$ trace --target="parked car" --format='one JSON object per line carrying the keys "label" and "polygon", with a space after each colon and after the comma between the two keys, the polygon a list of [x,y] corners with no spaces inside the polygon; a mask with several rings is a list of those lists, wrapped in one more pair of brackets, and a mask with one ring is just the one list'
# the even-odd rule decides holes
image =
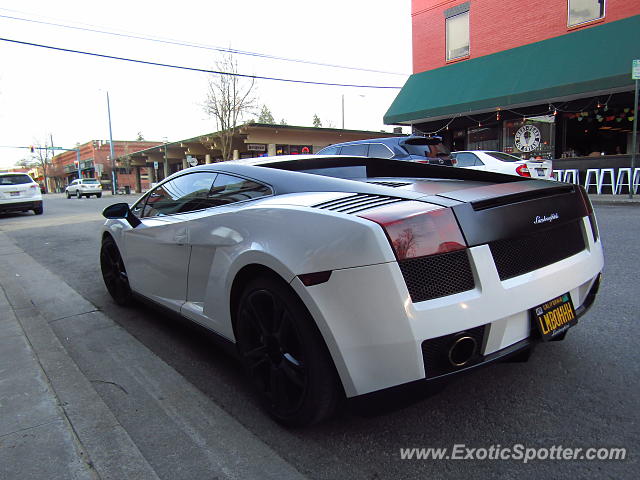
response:
{"label": "parked car", "polygon": [[71,198],[71,196],[76,196],[77,198],[81,198],[85,195],[88,199],[91,195],[95,195],[99,199],[102,195],[102,186],[99,180],[92,178],[75,179],[73,182],[66,187],[65,191],[67,199]]}
{"label": "parked car", "polygon": [[396,137],[369,139],[335,144],[325,147],[316,153],[320,155],[339,155],[360,156],[391,159],[404,160],[432,164],[451,166],[455,166],[455,160],[451,157],[448,149],[443,145],[441,137],[435,136],[428,137],[418,136],[409,136],[405,137]]}
{"label": "parked car", "polygon": [[458,167],[495,172],[547,180],[551,178],[552,170],[552,164],[551,160],[539,160],[533,159],[525,160],[503,152],[481,150],[483,151],[458,151],[450,153],[457,161]]}
{"label": "parked car", "polygon": [[107,207],[102,214],[108,219],[101,230],[100,264],[104,282],[113,299],[124,306],[141,297],[210,329],[238,355],[268,413],[285,425],[307,425],[329,417],[342,397],[362,401],[445,379],[514,355],[522,361],[539,341],[561,340],[594,302],[604,261],[593,209],[583,187],[480,171],[366,157],[300,155],[249,159],[197,166],[173,174],[130,206],[122,202]]}
{"label": "parked car", "polygon": [[42,195],[38,183],[34,181],[32,177],[24,173],[12,173],[0,173],[0,212],[25,212],[31,210],[37,215],[41,215],[43,211]]}

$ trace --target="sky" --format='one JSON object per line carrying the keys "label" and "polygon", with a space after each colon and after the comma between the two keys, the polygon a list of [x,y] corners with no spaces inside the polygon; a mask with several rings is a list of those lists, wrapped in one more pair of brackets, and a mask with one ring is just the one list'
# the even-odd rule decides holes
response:
{"label": "sky", "polygon": [[[267,2],[261,0],[153,2],[111,0],[107,2],[75,1],[3,0],[0,10],[0,38],[168,64],[214,70],[221,53],[209,47],[231,48],[262,55],[235,55],[239,72],[244,74],[344,84],[402,87],[411,72],[411,31],[410,0],[325,0],[321,2],[302,0],[282,0]],[[134,140],[140,131],[146,140],[175,141],[215,131],[215,122],[204,113],[202,106],[206,94],[207,74],[100,58],[0,41],[0,167],[6,167],[31,154],[28,149],[5,148],[48,143],[51,135],[55,146],[69,148],[92,139],[109,139],[106,93],[110,98],[113,140]],[[342,127],[342,96],[345,104],[345,129],[393,130],[381,120],[399,90],[292,84],[258,79],[254,88],[259,104],[268,106],[277,122],[284,118],[289,125],[312,126],[313,114],[317,114],[325,126]],[[346,69],[264,58],[264,55],[351,67]],[[165,43],[136,39],[130,36],[159,38]],[[199,49],[176,44],[198,44]],[[117,36],[86,30],[109,31]]]}

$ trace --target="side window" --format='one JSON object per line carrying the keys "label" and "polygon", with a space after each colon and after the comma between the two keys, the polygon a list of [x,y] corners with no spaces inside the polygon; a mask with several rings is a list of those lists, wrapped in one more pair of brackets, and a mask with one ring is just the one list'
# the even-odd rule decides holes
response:
{"label": "side window", "polygon": [[477,163],[477,156],[471,153],[467,153],[461,152],[463,153],[456,153],[455,158],[457,161],[457,167],[468,167],[482,165],[483,162]]}
{"label": "side window", "polygon": [[149,193],[144,208],[142,216],[147,217],[168,215],[188,212],[210,207],[215,205],[210,199],[209,194],[217,174],[210,172],[200,172],[196,173],[188,174],[176,178],[158,187]]}
{"label": "side window", "polygon": [[338,152],[338,148],[340,147],[334,146],[329,146],[322,149],[318,152],[317,153],[321,155],[336,155]]}
{"label": "side window", "polygon": [[343,145],[340,154],[344,155],[367,156],[368,144],[354,144],[350,145]]}
{"label": "side window", "polygon": [[225,205],[237,202],[269,195],[272,193],[271,188],[253,181],[240,178],[225,174],[219,174],[215,180],[214,184],[209,193],[209,200],[213,206]]}
{"label": "side window", "polygon": [[388,159],[393,157],[393,153],[387,146],[378,143],[374,143],[369,145],[369,149],[368,154],[369,157],[386,158]]}

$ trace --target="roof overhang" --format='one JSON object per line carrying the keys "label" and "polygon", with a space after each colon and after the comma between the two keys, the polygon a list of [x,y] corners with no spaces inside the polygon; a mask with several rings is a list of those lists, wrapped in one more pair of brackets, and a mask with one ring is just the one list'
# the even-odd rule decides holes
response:
{"label": "roof overhang", "polygon": [[413,75],[409,78],[384,117],[385,124],[413,124],[464,115],[549,103],[632,90],[631,68],[632,60],[640,58],[640,14],[629,18],[592,27],[561,36]]}

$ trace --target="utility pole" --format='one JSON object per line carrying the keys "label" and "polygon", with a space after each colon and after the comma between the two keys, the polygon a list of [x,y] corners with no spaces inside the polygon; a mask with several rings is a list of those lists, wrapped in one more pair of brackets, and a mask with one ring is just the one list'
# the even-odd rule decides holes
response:
{"label": "utility pole", "polygon": [[111,121],[110,106],[109,93],[107,90],[106,94],[107,100],[108,116],[109,132],[110,152],[110,156],[112,172],[112,194],[115,195],[117,191],[117,174],[115,165],[114,146],[113,148],[112,132]]}

